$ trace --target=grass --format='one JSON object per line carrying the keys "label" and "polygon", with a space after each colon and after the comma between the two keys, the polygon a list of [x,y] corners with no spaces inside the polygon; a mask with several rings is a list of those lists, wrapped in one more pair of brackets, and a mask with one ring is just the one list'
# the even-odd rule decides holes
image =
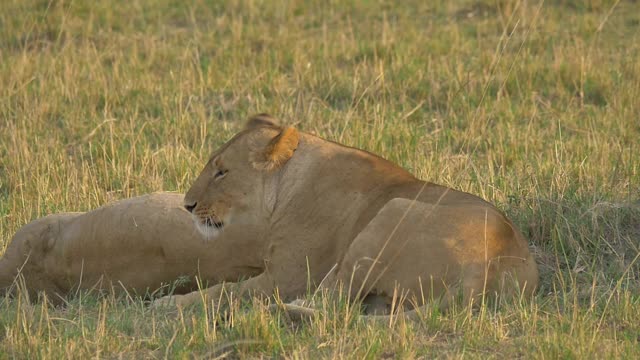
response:
{"label": "grass", "polygon": [[366,324],[339,310],[305,325],[295,325],[268,313],[262,303],[234,304],[226,315],[200,308],[174,315],[150,311],[140,300],[80,294],[65,309],[28,301],[23,297],[0,300],[0,358],[207,358],[227,354],[238,357],[434,358],[640,358],[640,115],[640,3],[629,0],[560,0],[540,2],[493,0],[375,2],[269,1],[117,1],[9,0],[0,2],[0,248],[4,248],[20,225],[52,212],[89,210],[113,200],[159,190],[186,191],[211,151],[240,129],[249,113],[268,112],[326,138],[379,153],[422,178],[479,195],[503,209],[524,232],[540,266],[542,285],[534,301],[489,306],[476,313],[461,308],[444,314],[432,309],[421,323]]}

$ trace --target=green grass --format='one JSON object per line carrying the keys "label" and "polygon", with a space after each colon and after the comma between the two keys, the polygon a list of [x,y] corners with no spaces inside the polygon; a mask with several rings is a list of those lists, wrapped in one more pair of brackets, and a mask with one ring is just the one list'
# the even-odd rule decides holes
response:
{"label": "green grass", "polygon": [[640,358],[640,116],[640,2],[628,0],[559,0],[543,2],[492,0],[379,2],[289,1],[156,1],[138,0],[109,2],[10,0],[0,2],[0,249],[20,226],[52,212],[89,210],[113,200],[159,190],[186,191],[211,151],[240,129],[249,113],[269,112],[305,131],[383,155],[422,178],[479,195],[506,211],[528,238],[541,270],[541,288],[533,302],[508,303],[474,312],[461,309],[442,314],[433,309],[421,323],[366,324],[339,311],[300,326],[268,313],[261,303],[233,304],[229,319],[201,308],[174,315],[150,311],[140,300],[82,294],[63,309],[42,303],[29,304],[24,298],[0,300],[0,358],[167,358],[215,357],[229,351],[239,358],[268,357],[406,358],[427,357],[514,358]]}

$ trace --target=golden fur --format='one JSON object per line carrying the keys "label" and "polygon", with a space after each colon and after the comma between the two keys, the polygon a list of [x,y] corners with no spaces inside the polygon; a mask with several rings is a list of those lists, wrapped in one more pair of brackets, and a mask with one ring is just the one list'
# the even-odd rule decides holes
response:
{"label": "golden fur", "polygon": [[[507,285],[521,294],[530,295],[538,283],[538,271],[524,238],[511,221],[492,205],[473,195],[419,180],[400,167],[371,153],[333,143],[291,128],[281,128],[265,113],[249,121],[248,127],[216,151],[185,197],[185,206],[193,211],[200,230],[215,222],[223,232],[249,225],[263,229],[256,243],[258,249],[266,248],[264,255],[265,271],[257,276],[237,284],[226,284],[226,289],[242,295],[253,293],[272,295],[277,288],[280,297],[291,300],[306,294],[308,286],[332,291],[345,284],[351,299],[375,298],[388,306],[402,293],[405,308],[417,307],[433,298],[446,307],[453,296],[460,292],[468,302],[483,294],[502,293]],[[175,304],[182,306],[201,300],[200,294],[195,293],[158,299],[157,305]],[[204,291],[210,299],[218,299],[223,285],[217,285]]]}
{"label": "golden fur", "polygon": [[252,238],[257,235],[248,226],[236,232],[232,229],[219,238],[215,245],[207,241],[193,226],[192,219],[182,206],[183,194],[155,193],[112,203],[87,213],[70,213],[51,215],[34,221],[24,226],[16,233],[0,261],[0,291],[13,292],[21,283],[32,297],[41,292],[46,293],[50,301],[58,303],[67,295],[77,289],[92,289],[134,293],[144,295],[179,279],[185,280],[174,291],[183,294],[198,288],[194,277],[199,276],[201,281],[211,284],[223,281],[236,281],[262,272],[261,252],[256,252]]}

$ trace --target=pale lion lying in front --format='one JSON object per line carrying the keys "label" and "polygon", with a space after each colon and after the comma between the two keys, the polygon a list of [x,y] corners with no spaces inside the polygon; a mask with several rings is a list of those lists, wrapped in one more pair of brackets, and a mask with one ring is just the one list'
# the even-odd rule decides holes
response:
{"label": "pale lion lying in front", "polygon": [[[235,281],[255,275],[262,271],[261,251],[254,247],[256,234],[251,227],[244,227],[236,231],[232,229],[214,243],[207,241],[193,226],[191,218],[182,206],[183,194],[157,193],[113,203],[86,213],[70,213],[50,215],[27,224],[17,232],[0,261],[0,292],[14,291],[21,282],[32,297],[39,292],[45,292],[51,302],[58,303],[69,293],[78,289],[94,289],[120,292],[124,291],[145,295],[181,278],[185,280],[175,290],[176,294],[197,290],[196,275],[205,283],[218,283],[222,281]],[[20,272],[21,278],[14,282]]]}
{"label": "pale lion lying in front", "polygon": [[[374,296],[390,305],[395,294],[403,294],[405,309],[420,306],[431,299],[437,299],[445,308],[458,292],[469,302],[485,294],[502,293],[510,289],[522,295],[530,295],[538,283],[538,271],[525,240],[514,224],[492,205],[473,195],[419,180],[398,166],[370,153],[331,142],[289,127],[280,127],[266,113],[252,118],[246,129],[235,136],[214,153],[185,197],[185,207],[193,213],[198,229],[207,234],[223,233],[250,225],[260,229],[259,245],[266,247],[264,273],[236,284],[226,284],[225,288],[240,295],[254,293],[272,296],[276,290],[283,299],[294,299],[306,294],[308,285],[332,291],[343,285],[351,300]],[[181,307],[201,300],[199,293],[160,298],[155,305],[177,304]],[[204,290],[209,299],[221,299],[222,284]]]}

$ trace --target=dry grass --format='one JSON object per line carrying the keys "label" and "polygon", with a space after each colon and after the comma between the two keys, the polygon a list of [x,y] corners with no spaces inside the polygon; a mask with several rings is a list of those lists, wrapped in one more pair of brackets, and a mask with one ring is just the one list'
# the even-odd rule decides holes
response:
{"label": "dry grass", "polygon": [[293,326],[258,304],[234,304],[226,321],[202,307],[176,316],[151,312],[140,300],[103,298],[84,293],[63,310],[22,298],[0,301],[0,358],[196,358],[231,354],[238,357],[432,358],[439,357],[640,358],[640,260],[640,148],[640,4],[633,0],[563,0],[536,2],[497,0],[374,2],[233,1],[228,3],[176,0],[112,2],[8,0],[0,2],[0,191],[0,244],[6,244],[20,225],[51,212],[88,210],[111,200],[159,190],[186,191],[210,151],[239,129],[248,114],[267,111],[324,137],[381,154],[426,179],[480,195],[507,212],[527,235],[541,268],[543,284],[535,301],[491,306],[476,314],[462,308],[443,315],[433,309],[420,324],[371,325],[347,318],[341,310],[302,326]]}

